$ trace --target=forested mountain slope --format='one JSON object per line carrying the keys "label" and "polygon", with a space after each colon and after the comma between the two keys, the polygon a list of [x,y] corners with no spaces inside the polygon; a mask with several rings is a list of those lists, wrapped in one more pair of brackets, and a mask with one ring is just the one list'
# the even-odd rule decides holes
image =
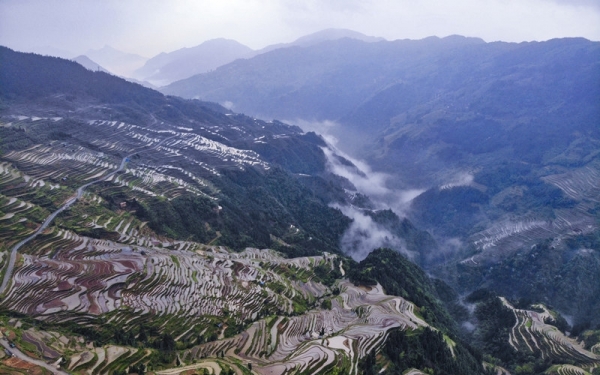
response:
{"label": "forested mountain slope", "polygon": [[[194,371],[246,374],[352,374],[399,373],[482,374],[502,371],[496,364],[514,371],[591,371],[598,366],[596,333],[576,326],[586,343],[576,343],[563,332],[568,325],[553,309],[517,298],[539,290],[547,294],[556,285],[562,288],[552,301],[573,291],[571,280],[586,266],[585,282],[594,285],[595,230],[586,228],[531,249],[533,262],[520,250],[501,258],[501,268],[483,263],[477,249],[467,248],[469,264],[446,255],[444,263],[437,258],[445,244],[436,242],[437,228],[452,231],[442,223],[429,234],[390,210],[376,210],[369,197],[359,194],[349,180],[331,173],[327,159],[335,152],[317,135],[277,121],[267,122],[232,112],[216,104],[170,97],[102,72],[90,72],[75,62],[0,49],[0,253],[4,283],[0,304],[0,329],[28,358],[35,357],[76,373],[101,374],[143,372],[166,374]],[[358,263],[340,253],[340,241],[352,221],[331,204],[352,206],[403,243],[401,248],[376,250]],[[568,179],[550,175],[541,180],[569,193],[567,197],[557,193],[553,210],[593,209],[595,185],[574,169]],[[420,221],[429,223],[426,214],[437,207],[429,202],[443,201],[457,192],[473,207],[484,204],[490,192],[479,179],[469,187],[450,185],[423,194]],[[413,253],[416,261],[432,266],[454,285],[469,291],[485,285],[501,291],[509,300],[481,290],[465,302],[477,305],[471,314],[450,286],[428,275],[398,252]],[[30,365],[12,357],[0,360],[0,371],[18,372]],[[594,307],[582,300],[572,310],[590,322]],[[443,214],[456,216],[456,223],[474,213],[461,207]],[[578,298],[597,301],[594,287],[582,289]],[[499,240],[483,236],[475,241],[485,250]],[[542,275],[531,288],[517,282]],[[547,281],[563,266],[562,280]],[[476,327],[472,335],[459,328],[470,324]],[[338,161],[358,170],[351,162],[335,154]],[[519,276],[508,281],[503,278],[509,270]],[[483,353],[467,344],[475,338]],[[530,360],[541,354],[545,361]]]}
{"label": "forested mountain slope", "polygon": [[[597,121],[600,111],[596,104],[600,99],[600,43],[575,38],[526,43],[485,43],[481,39],[453,37],[369,43],[347,39],[325,42],[304,48],[285,48],[224,66],[212,72],[177,82],[163,89],[166,93],[220,102],[231,102],[237,111],[267,118],[316,121],[331,120],[340,124],[331,131],[344,143],[364,148],[364,155],[379,168],[395,173],[404,184],[425,185],[446,180],[458,167],[471,166],[491,154],[502,160],[520,160],[530,163],[559,157],[571,142],[586,136],[598,137]],[[364,142],[366,138],[376,143]],[[361,136],[361,143],[354,140]]]}
{"label": "forested mountain slope", "polygon": [[[11,357],[0,361],[0,371],[19,372],[32,356],[75,373],[112,373],[158,371],[184,364],[191,370],[206,368],[231,373],[359,373],[365,359],[384,346],[388,330],[408,330],[419,335],[436,329],[432,319],[418,315],[422,306],[411,303],[412,292],[397,297],[380,287],[354,285],[344,277],[356,264],[339,254],[339,239],[351,220],[328,203],[349,200],[348,183],[326,171],[323,139],[279,122],[266,122],[229,112],[218,105],[169,97],[102,72],[93,72],[67,60],[17,53],[3,47],[0,51],[0,81],[2,106],[0,116],[0,223],[2,275],[7,281],[0,300],[0,330],[26,355],[25,363]],[[483,373],[482,363],[468,354],[474,373]],[[407,237],[419,231],[404,221],[401,230]],[[432,336],[431,341],[447,347],[442,337]],[[414,290],[428,278],[414,279]]]}
{"label": "forested mountain slope", "polygon": [[600,43],[576,37],[529,43],[486,43],[479,39],[455,37],[368,43],[347,39],[272,52],[222,67],[216,71],[172,84],[163,91],[182,96],[232,102],[235,109],[259,116],[312,122],[335,121],[335,126],[323,126],[322,131],[336,135],[339,147],[368,162],[376,171],[387,173],[388,189],[424,189],[405,213],[414,224],[429,231],[438,244],[420,256],[419,263],[465,294],[483,286],[506,296],[548,303],[569,317],[572,326],[596,326],[600,315],[598,280],[600,272],[600,200]]}
{"label": "forested mountain slope", "polygon": [[[340,139],[337,146],[368,162],[375,171],[385,173],[390,190],[423,189],[405,213],[416,226],[428,230],[439,245],[420,259],[422,265],[441,276],[465,293],[480,287],[494,288],[500,293],[551,303],[577,321],[598,323],[598,252],[600,191],[600,43],[578,38],[555,39],[543,42],[506,43],[454,36],[445,38],[368,43],[348,39],[326,42],[304,48],[278,50],[164,87],[164,91],[172,94],[232,103],[237,110],[267,118],[316,121],[315,127]],[[335,126],[326,126],[325,120],[335,121]],[[549,249],[538,256],[535,249]],[[582,285],[576,293],[572,285]]]}

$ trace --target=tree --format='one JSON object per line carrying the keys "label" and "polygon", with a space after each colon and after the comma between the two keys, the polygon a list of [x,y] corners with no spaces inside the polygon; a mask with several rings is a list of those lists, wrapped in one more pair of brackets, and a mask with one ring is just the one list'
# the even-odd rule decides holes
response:
{"label": "tree", "polygon": [[138,341],[143,343],[147,342],[148,338],[144,328],[140,324],[139,330]]}

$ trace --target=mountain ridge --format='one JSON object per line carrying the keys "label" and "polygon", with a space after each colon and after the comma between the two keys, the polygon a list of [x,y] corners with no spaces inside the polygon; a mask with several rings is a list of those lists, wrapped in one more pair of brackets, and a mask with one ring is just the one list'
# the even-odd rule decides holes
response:
{"label": "mountain ridge", "polygon": [[97,49],[91,49],[85,52],[84,54],[94,61],[95,61],[117,75],[129,77],[135,69],[144,64],[147,58],[137,54],[124,52],[116,49],[106,44],[104,47]]}
{"label": "mountain ridge", "polygon": [[[425,190],[404,213],[412,222],[431,233],[439,246],[439,255],[423,258],[425,269],[437,272],[464,294],[480,287],[498,287],[498,292],[506,293],[511,287],[530,296],[534,294],[524,284],[550,281],[548,274],[539,278],[528,272],[522,257],[533,255],[532,249],[550,242],[561,251],[553,252],[548,266],[562,258],[566,270],[554,268],[555,272],[570,275],[556,293],[549,291],[539,294],[540,302],[547,302],[582,321],[593,319],[593,302],[575,309],[566,301],[569,282],[574,282],[572,267],[591,275],[596,268],[598,251],[588,254],[579,239],[598,237],[598,159],[600,104],[600,43],[580,38],[563,38],[540,42],[507,43],[501,42],[485,43],[480,40],[461,37],[432,38],[416,41],[404,40],[372,43],[344,40],[326,42],[313,47],[276,50],[245,61],[240,61],[164,88],[165,92],[231,103],[234,109],[260,117],[312,121],[318,125],[330,120],[338,123],[324,130],[338,139],[338,147],[367,162],[374,170],[385,175],[388,189],[400,193],[409,189]],[[528,279],[518,279],[509,288],[500,287],[507,265],[519,263],[515,270]],[[502,267],[503,273],[488,273],[488,267]],[[590,278],[590,290],[595,290],[596,278]],[[593,257],[584,268],[583,256]],[[598,297],[584,297],[588,302]]]}
{"label": "mountain ridge", "polygon": [[[1,303],[0,321],[22,322],[2,331],[21,348],[38,344],[49,359],[65,353],[64,347],[54,350],[47,329],[57,329],[61,334],[90,342],[97,347],[69,346],[75,360],[62,366],[76,372],[87,370],[78,367],[114,350],[127,355],[120,359],[110,358],[94,372],[130,370],[142,364],[142,370],[170,367],[179,361],[220,366],[225,371],[244,368],[239,361],[243,360],[262,373],[294,373],[291,363],[313,373],[326,373],[338,366],[354,373],[370,347],[379,347],[388,329],[413,330],[419,335],[428,322],[414,313],[420,308],[403,297],[386,295],[380,287],[365,289],[342,278],[353,262],[337,253],[338,239],[350,221],[301,181],[322,179],[330,194],[335,195],[335,179],[326,180],[324,141],[314,134],[304,134],[300,129],[277,122],[268,123],[231,112],[218,105],[169,97],[102,72],[89,71],[75,62],[0,49],[2,100],[0,135],[1,146],[0,184],[3,224],[0,230],[3,250],[8,250],[30,235],[49,214],[57,212],[51,225],[22,247]],[[350,352],[342,348],[344,341],[369,344]],[[278,329],[272,347],[265,341],[274,326]],[[306,349],[320,359],[316,362],[305,357]],[[44,268],[39,280],[28,278]],[[31,327],[38,320],[44,320],[43,327]],[[442,338],[434,337],[438,345],[446,346]],[[338,198],[347,193],[338,185]],[[73,204],[61,211],[65,200]],[[295,327],[310,324],[308,330]]]}
{"label": "mountain ridge", "polygon": [[133,73],[133,78],[150,81],[156,86],[163,86],[178,80],[185,79],[197,74],[205,73],[238,59],[247,59],[273,50],[298,46],[306,47],[328,41],[346,38],[370,42],[382,41],[382,38],[368,36],[358,32],[346,29],[327,29],[303,36],[289,43],[281,43],[270,45],[258,50],[253,50],[237,41],[223,38],[212,39],[193,47],[186,47],[167,53],[163,52],[151,58]]}
{"label": "mountain ridge", "polygon": [[102,71],[102,72],[110,74],[110,72],[95,62],[93,61],[88,57],[84,55],[80,55],[72,59],[71,60],[76,62],[83,66],[87,69],[93,71]]}
{"label": "mountain ridge", "polygon": [[162,53],[147,60],[143,66],[139,68],[133,73],[133,77],[139,79],[146,80],[157,86],[161,86],[165,83],[170,83],[197,74],[206,72],[237,59],[251,56],[253,52],[250,48],[243,45],[233,40],[221,38],[219,39],[213,39],[196,46],[188,48],[184,48],[167,53]]}
{"label": "mountain ridge", "polygon": [[[543,150],[541,159],[527,153],[515,155],[523,158],[468,171],[449,182],[425,191],[414,200],[410,220],[384,209],[357,192],[350,179],[332,175],[327,163],[334,152],[319,135],[276,121],[265,121],[235,113],[217,104],[167,96],[105,73],[89,71],[75,62],[0,49],[0,239],[0,259],[5,266],[8,252],[56,211],[53,223],[19,250],[8,288],[0,301],[0,330],[29,356],[53,359],[69,355],[62,366],[76,373],[131,372],[189,370],[291,375],[300,372],[320,374],[397,372],[455,374],[505,371],[534,373],[595,371],[599,364],[597,332],[585,329],[597,319],[598,231],[595,226],[600,171],[593,123],[567,124],[580,132],[565,150]],[[452,109],[453,122],[445,122],[425,111],[395,118],[391,141],[398,141],[398,131],[422,138],[417,121],[431,129],[441,126],[440,138],[460,144],[455,148],[476,155],[486,154],[478,145],[478,124],[503,129],[494,112],[482,119],[467,113],[457,118]],[[396,250],[378,249],[358,263],[339,253],[340,239],[352,221],[331,203],[351,205],[375,225],[357,234],[376,229],[377,235],[400,237]],[[452,284],[433,279],[397,251],[414,251],[431,272]],[[572,99],[582,105],[581,119],[596,113],[586,106],[596,92]],[[336,160],[366,179],[369,175],[338,154]],[[448,234],[456,252],[449,252],[439,233]],[[572,337],[568,321],[557,311],[573,313]],[[1,362],[0,370],[13,371],[12,359]],[[500,225],[476,229],[487,221],[499,220]],[[474,108],[501,109],[483,101]],[[344,39],[339,44],[347,47],[360,42]],[[485,355],[467,344],[474,339]],[[542,98],[553,104],[558,92]],[[452,287],[463,293],[475,292],[463,300]],[[59,211],[66,201],[74,203],[67,210]],[[418,228],[429,223],[431,234]],[[499,92],[514,92],[509,84]],[[478,160],[493,160],[497,153]],[[460,325],[475,329],[458,331]]]}

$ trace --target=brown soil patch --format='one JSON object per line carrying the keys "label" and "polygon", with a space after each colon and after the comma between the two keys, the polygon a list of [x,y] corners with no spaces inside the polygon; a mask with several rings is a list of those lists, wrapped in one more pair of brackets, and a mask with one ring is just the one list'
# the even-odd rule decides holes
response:
{"label": "brown soil patch", "polygon": [[12,341],[16,339],[17,336],[16,336],[15,332],[11,330],[7,336],[8,340]]}
{"label": "brown soil patch", "polygon": [[12,358],[7,359],[1,362],[7,366],[17,369],[21,369],[28,370],[38,366],[15,357],[10,357]]}

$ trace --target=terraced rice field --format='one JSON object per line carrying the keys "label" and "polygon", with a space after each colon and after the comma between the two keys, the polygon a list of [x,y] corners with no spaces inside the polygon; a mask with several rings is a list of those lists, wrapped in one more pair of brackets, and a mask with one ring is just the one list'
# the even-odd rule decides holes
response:
{"label": "terraced rice field", "polygon": [[[121,158],[125,155],[133,154],[125,172],[109,179],[112,184],[133,190],[140,199],[156,196],[172,199],[186,192],[210,197],[215,193],[210,178],[218,175],[221,168],[234,168],[241,169],[248,165],[266,169],[270,168],[255,151],[239,149],[214,140],[220,138],[227,142],[227,137],[206,127],[193,129],[165,123],[142,126],[115,121],[90,120],[69,127],[70,138],[66,141],[52,140],[23,149],[8,152],[1,156],[4,162],[0,168],[0,192],[11,197],[19,193],[11,194],[10,189],[18,177],[10,168],[17,168],[25,183],[34,188],[58,189],[64,187],[73,189],[87,182],[100,178],[117,168]],[[27,129],[39,124],[40,120],[52,121],[56,127],[64,126],[63,118],[45,119],[28,116],[13,116],[0,120],[0,126]],[[233,127],[225,132],[236,136],[250,137],[243,129]],[[44,196],[52,196],[44,190]],[[2,188],[3,181],[6,185]]]}
{"label": "terraced rice field", "polygon": [[[114,240],[88,238],[56,226],[50,227],[27,245],[13,274],[12,283],[2,302],[4,307],[48,321],[76,320],[82,322],[102,314],[109,314],[109,322],[127,327],[138,325],[149,316],[166,318],[165,323],[176,320],[181,329],[178,340],[194,334],[189,327],[213,321],[205,317],[228,315],[231,322],[242,325],[254,322],[241,334],[202,345],[181,353],[182,361],[195,361],[224,354],[218,368],[240,368],[240,363],[252,362],[259,373],[268,374],[294,373],[298,371],[319,371],[336,366],[344,366],[354,373],[359,359],[382,343],[388,330],[395,327],[413,329],[426,324],[414,314],[414,305],[402,298],[386,296],[379,286],[369,290],[358,288],[346,282],[339,284],[342,293],[334,297],[330,288],[313,280],[312,268],[322,264],[344,271],[337,257],[332,255],[292,259],[285,259],[270,250],[248,249],[241,253],[231,253],[222,248],[181,241],[174,241],[144,235],[139,229],[143,225],[132,217],[105,211],[106,216],[81,216],[82,226],[106,227],[120,236]],[[145,357],[131,348],[111,347],[82,350],[70,358],[68,369],[84,368],[90,373],[101,373]],[[33,332],[26,332],[22,341],[33,345],[43,358],[53,361],[59,353]],[[75,213],[81,205],[99,204],[102,198],[87,192],[72,209]],[[332,298],[332,310],[322,310],[316,307],[323,298]],[[207,366],[217,372],[216,362],[200,362],[196,367]],[[283,276],[282,270],[300,275],[296,279]],[[87,173],[92,178],[99,176],[95,169]],[[305,314],[297,315],[300,302],[307,305],[299,310]],[[7,204],[15,204],[16,199],[8,198]],[[22,164],[25,157],[19,159],[14,152],[15,159]],[[4,168],[14,175],[16,168]]]}
{"label": "terraced rice field", "polygon": [[[86,238],[66,231],[60,231],[38,243],[40,247],[60,240],[60,250],[44,255],[23,254],[23,264],[14,271],[14,281],[3,303],[5,307],[46,320],[82,319],[111,312],[111,322],[125,327],[137,324],[149,316],[162,316],[177,320],[182,330],[181,337],[204,316],[222,316],[225,310],[237,323],[254,322],[242,334],[195,347],[182,353],[182,361],[188,362],[225,353],[224,363],[234,368],[237,361],[254,363],[256,371],[265,374],[293,373],[299,370],[316,371],[342,365],[354,371],[358,359],[382,343],[388,330],[395,327],[411,329],[427,324],[414,314],[415,305],[401,298],[384,295],[380,286],[367,290],[343,281],[339,284],[341,293],[333,298],[330,288],[309,279],[305,282],[286,279],[276,270],[282,266],[300,273],[322,263],[332,268],[341,266],[335,255],[315,257],[284,259],[271,250],[248,249],[241,253],[230,253],[220,247],[208,247],[186,242],[171,242],[172,250],[156,247],[132,247],[110,241]],[[98,358],[92,372],[98,373],[122,356],[133,357],[136,353],[125,353],[123,348],[102,354],[98,348],[71,358],[70,368],[76,368]],[[297,298],[315,302],[323,298],[332,298],[332,310],[314,308],[299,316],[294,316],[294,302]],[[56,356],[52,349],[41,344],[34,344],[42,354],[50,359]],[[37,341],[28,334],[22,339],[33,343]],[[274,312],[280,315],[259,319]]]}
{"label": "terraced rice field", "polygon": [[568,196],[573,199],[580,201],[591,201],[596,203],[600,203],[600,166],[598,162],[592,164],[582,168],[575,169],[566,173],[551,175],[544,178],[546,182],[553,184],[559,188]]}
{"label": "terraced rice field", "polygon": [[414,305],[404,299],[385,295],[379,285],[369,290],[357,287],[347,282],[343,282],[339,285],[343,291],[337,298],[332,300],[332,310],[314,310],[300,316],[284,317],[276,317],[256,322],[242,333],[232,338],[198,346],[183,353],[182,358],[189,361],[199,358],[216,356],[223,352],[227,358],[254,363],[253,368],[262,374],[318,373],[334,366],[343,366],[349,369],[349,373],[355,373],[357,360],[382,344],[389,329],[397,327],[413,329],[427,324],[414,314]]}
{"label": "terraced rice field", "polygon": [[[17,341],[22,350],[31,358],[38,358],[48,364],[47,368],[54,369],[58,374],[58,369],[65,369],[78,374],[109,374],[119,370],[126,370],[130,366],[145,360],[152,352],[151,350],[111,345],[100,347],[94,347],[92,343],[85,343],[82,337],[76,336],[67,337],[57,332],[47,332],[31,328],[21,333]],[[31,363],[27,361],[21,361],[25,365],[32,367]],[[66,373],[62,370],[61,374]]]}
{"label": "terraced rice field", "polygon": [[543,305],[535,305],[544,311],[539,312],[514,308],[506,299],[502,298],[504,305],[510,308],[516,316],[517,321],[510,334],[509,342],[512,347],[519,351],[530,352],[542,358],[550,358],[556,363],[575,363],[579,364],[580,368],[573,366],[561,366],[555,368],[557,374],[573,374],[586,373],[583,369],[589,369],[600,366],[600,356],[584,349],[582,345],[574,340],[567,337],[554,326],[544,322],[544,320],[554,319],[550,311]]}
{"label": "terraced rice field", "polygon": [[487,260],[497,261],[520,248],[527,247],[545,238],[554,238],[555,242],[559,242],[568,235],[590,233],[598,228],[597,217],[592,213],[600,204],[600,163],[593,163],[587,166],[565,173],[546,176],[543,180],[561,189],[566,196],[576,201],[575,208],[554,209],[555,218],[551,220],[541,220],[535,217],[525,218],[509,218],[486,230],[472,236],[471,241],[482,252],[471,259],[464,260],[465,264],[474,260],[478,264]]}
{"label": "terraced rice field", "polygon": [[546,372],[546,374],[553,375],[592,375],[591,373],[579,367],[571,365],[556,365],[549,368]]}
{"label": "terraced rice field", "polygon": [[82,182],[100,178],[104,174],[112,170],[117,169],[118,165],[117,161],[103,156],[102,153],[92,152],[80,146],[71,146],[68,151],[60,147],[60,144],[55,143],[47,146],[41,145],[37,145],[21,151],[12,151],[2,156],[12,161],[17,164],[22,172],[34,179],[41,185],[47,180],[54,181],[62,180],[63,178]]}
{"label": "terraced rice field", "polygon": [[75,192],[59,185],[54,185],[27,175],[8,162],[0,162],[0,242],[5,249],[32,233],[50,213],[51,210],[59,205]]}
{"label": "terraced rice field", "polygon": [[[9,116],[9,122],[0,121],[0,126],[25,130],[46,131],[67,126],[69,130],[68,141],[51,140],[46,143],[4,153],[0,160],[0,249],[6,250],[35,232],[47,217],[75,195],[77,188],[105,178],[104,184],[92,187],[96,193],[87,193],[67,212],[60,215],[54,224],[60,227],[73,229],[77,232],[102,228],[119,234],[116,239],[111,234],[110,239],[140,246],[151,246],[162,241],[139,221],[126,213],[106,210],[99,195],[117,196],[125,191],[133,200],[143,201],[152,197],[172,199],[188,191],[214,200],[215,189],[206,177],[218,175],[218,167],[241,168],[247,165],[269,168],[253,151],[236,149],[193,132],[191,128],[163,124],[146,127],[114,121],[91,120],[73,125],[58,117],[50,119],[31,116]],[[40,245],[31,242],[23,251],[38,255],[54,250],[66,239],[59,239]],[[134,156],[124,159],[128,163],[123,173],[114,174],[124,154]],[[50,227],[42,236],[61,236],[57,228]],[[44,121],[53,122],[52,126],[38,127]]]}
{"label": "terraced rice field", "polygon": [[544,373],[551,375],[591,375],[591,373],[582,369],[579,367],[571,365],[554,365]]}
{"label": "terraced rice field", "polygon": [[[32,187],[42,187],[46,185],[46,181],[55,181],[49,185],[50,190],[59,187],[59,183],[73,187],[77,187],[90,181],[99,179],[118,168],[119,159],[112,157],[107,153],[94,151],[80,147],[71,146],[68,152],[63,150],[60,143],[49,146],[38,145],[22,151],[14,151],[2,156],[8,160],[29,180]],[[163,196],[172,199],[186,190],[200,195],[207,195],[201,191],[211,184],[179,167],[166,164],[157,165],[140,163],[139,165],[131,160],[126,173],[111,177],[108,181],[118,186],[124,186],[138,193],[141,198],[156,196]],[[150,149],[156,143],[153,139],[148,145],[140,144],[133,150],[139,150],[142,156],[144,149]],[[113,151],[116,146],[113,144],[106,149]],[[120,146],[116,148],[120,151],[124,151]]]}

